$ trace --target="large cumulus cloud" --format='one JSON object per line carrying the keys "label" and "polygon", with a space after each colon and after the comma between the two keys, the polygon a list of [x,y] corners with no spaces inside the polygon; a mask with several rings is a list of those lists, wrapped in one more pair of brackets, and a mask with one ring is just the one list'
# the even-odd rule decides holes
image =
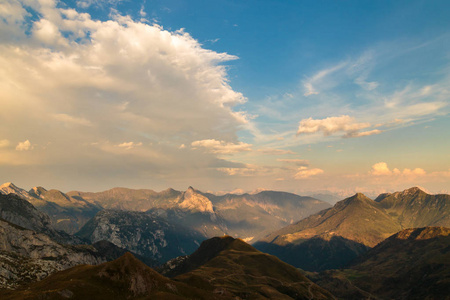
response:
{"label": "large cumulus cloud", "polygon": [[[180,145],[213,138],[228,143],[238,143],[236,133],[246,121],[245,113],[235,110],[236,105],[245,102],[244,96],[232,89],[228,82],[226,68],[223,63],[238,58],[226,53],[219,53],[205,49],[192,37],[182,30],[170,32],[159,26],[136,21],[129,17],[116,14],[106,21],[95,20],[88,14],[65,8],[52,0],[28,1],[8,0],[0,4],[0,31],[5,38],[0,43],[0,86],[2,102],[0,113],[0,140],[10,140],[10,146],[2,147],[2,164],[11,160],[20,161],[28,165],[62,166],[61,162],[69,164],[106,166],[108,170],[112,163],[120,169],[121,165],[119,156],[134,155],[121,162],[137,167],[153,168],[154,175],[172,169],[174,173],[181,162],[191,166],[207,166],[209,161],[204,154],[191,153],[186,149],[180,149]],[[12,145],[28,140],[33,147],[32,151],[24,151],[19,155]],[[127,144],[140,147],[117,147]],[[209,160],[216,161],[212,154]]]}

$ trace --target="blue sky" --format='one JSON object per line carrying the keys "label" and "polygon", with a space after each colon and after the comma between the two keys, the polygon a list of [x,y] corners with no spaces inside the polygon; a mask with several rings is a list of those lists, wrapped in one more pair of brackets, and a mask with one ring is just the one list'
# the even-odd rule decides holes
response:
{"label": "blue sky", "polygon": [[218,191],[272,189],[304,193],[327,191],[344,195],[359,191],[373,194],[404,189],[416,185],[434,192],[448,192],[450,188],[450,121],[448,116],[450,91],[450,3],[446,1],[121,1],[86,0],[74,1],[8,0],[0,5],[1,84],[4,111],[0,124],[0,179],[28,187],[39,185],[64,189],[99,190],[119,185],[160,189],[171,187],[182,189],[191,185],[203,190]]}

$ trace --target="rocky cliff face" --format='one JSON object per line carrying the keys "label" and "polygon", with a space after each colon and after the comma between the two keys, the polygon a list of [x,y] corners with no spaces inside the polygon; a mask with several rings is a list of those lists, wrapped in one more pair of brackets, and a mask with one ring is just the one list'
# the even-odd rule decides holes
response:
{"label": "rocky cliff face", "polygon": [[97,264],[105,261],[101,254],[92,246],[70,246],[60,244],[54,241],[47,235],[23,228],[0,219],[0,287],[5,288],[14,288],[25,283],[40,280],[57,271],[81,264]]}
{"label": "rocky cliff face", "polygon": [[140,255],[163,262],[178,256],[188,254],[194,251],[205,237],[196,232],[183,227],[172,224],[163,219],[157,217],[143,212],[134,212],[114,210],[105,210],[100,212],[81,229],[76,235],[88,239],[93,243],[102,240],[106,240],[120,247],[128,249]]}
{"label": "rocky cliff face", "polygon": [[8,194],[6,195],[0,194],[0,218],[12,223],[28,229],[48,235],[51,238],[61,243],[77,244],[84,243],[81,239],[72,236],[64,232],[56,230],[55,229],[48,215],[36,209],[32,204],[15,194]]}

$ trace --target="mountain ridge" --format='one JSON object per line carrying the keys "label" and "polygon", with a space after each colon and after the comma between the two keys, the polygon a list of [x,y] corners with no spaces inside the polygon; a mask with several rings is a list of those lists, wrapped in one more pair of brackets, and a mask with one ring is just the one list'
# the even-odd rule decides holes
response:
{"label": "mountain ridge", "polygon": [[[450,195],[429,195],[419,188],[414,187],[400,192],[389,194],[383,194],[373,200],[359,193],[338,202],[331,208],[319,212],[270,234],[254,244],[260,250],[276,255],[295,266],[311,271],[343,267],[355,258],[397,232],[401,231],[406,226],[415,227],[411,225],[432,226],[439,225],[450,226]],[[332,257],[341,262],[337,264],[324,265],[318,260],[319,254],[313,253],[322,253],[321,260]],[[301,253],[300,257],[307,257],[308,259],[301,259],[294,253]],[[348,258],[344,261],[340,260],[339,256]],[[336,252],[336,248],[343,250]],[[314,260],[317,264],[311,264]]]}

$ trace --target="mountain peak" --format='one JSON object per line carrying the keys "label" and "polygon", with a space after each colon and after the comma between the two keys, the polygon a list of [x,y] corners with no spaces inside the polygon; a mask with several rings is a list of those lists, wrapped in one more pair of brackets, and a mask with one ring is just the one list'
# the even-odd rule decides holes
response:
{"label": "mountain peak", "polygon": [[6,188],[8,187],[13,188],[17,188],[17,186],[16,186],[11,182],[7,182],[5,183],[1,185],[0,184],[0,188]]}
{"label": "mountain peak", "polygon": [[362,199],[366,200],[364,199],[370,199],[362,193],[356,193],[353,197],[359,200],[364,200]]}
{"label": "mountain peak", "polygon": [[40,186],[36,187],[33,187],[29,192],[29,194],[33,196],[39,197],[44,193],[48,191],[44,188]]}
{"label": "mountain peak", "polygon": [[350,197],[345,199],[338,202],[337,202],[335,206],[339,207],[339,206],[343,207],[354,204],[359,203],[372,203],[373,201],[373,200],[369,198],[362,193],[356,193],[356,194]]}
{"label": "mountain peak", "polygon": [[184,257],[180,261],[180,257],[173,260],[166,263],[166,267],[163,266],[163,275],[171,277],[185,273],[198,268],[219,255],[222,251],[229,250],[254,253],[259,251],[254,248],[243,241],[227,235],[220,237],[216,237],[203,241],[195,252],[188,256]]}
{"label": "mountain peak", "polygon": [[407,189],[399,193],[404,196],[409,195],[414,195],[418,193],[427,193],[420,188],[418,187],[413,187],[408,189]]}
{"label": "mountain peak", "polygon": [[144,264],[136,258],[132,253],[128,252],[125,253],[125,254],[113,261],[116,264],[124,266],[132,266],[137,264],[139,265]]}
{"label": "mountain peak", "polygon": [[0,186],[0,194],[15,194],[20,196],[24,198],[30,200],[28,199],[33,198],[23,189],[18,187],[11,182],[6,182]]}
{"label": "mountain peak", "polygon": [[206,197],[191,187],[189,187],[187,191],[183,194],[182,198],[183,200],[179,205],[181,208],[186,209],[192,211],[196,211],[214,213],[213,205],[211,201]]}

